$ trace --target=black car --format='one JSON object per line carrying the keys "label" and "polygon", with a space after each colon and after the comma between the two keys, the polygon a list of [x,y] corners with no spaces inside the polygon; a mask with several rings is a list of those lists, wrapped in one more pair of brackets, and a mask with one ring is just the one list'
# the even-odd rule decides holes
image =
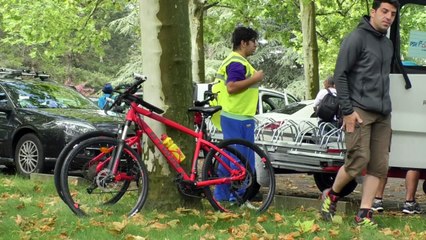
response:
{"label": "black car", "polygon": [[74,89],[47,79],[46,75],[34,73],[26,73],[18,70],[0,69],[0,164],[9,167],[15,167],[18,173],[27,176],[34,172],[41,172],[52,170],[57,157],[65,145],[73,138],[87,132],[97,130],[103,130],[111,132],[116,132],[123,118],[116,114],[107,114],[91,101],[79,93]]}

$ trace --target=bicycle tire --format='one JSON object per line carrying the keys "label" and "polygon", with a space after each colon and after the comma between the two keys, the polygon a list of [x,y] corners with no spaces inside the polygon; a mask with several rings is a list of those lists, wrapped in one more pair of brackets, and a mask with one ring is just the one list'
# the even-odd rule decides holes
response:
{"label": "bicycle tire", "polygon": [[[245,165],[247,171],[247,175],[244,181],[232,181],[229,185],[229,199],[226,193],[220,196],[221,189],[220,185],[212,185],[204,188],[204,193],[206,198],[215,210],[223,212],[231,212],[238,213],[248,211],[253,211],[256,213],[261,213],[267,210],[271,204],[274,198],[276,185],[274,171],[268,156],[260,147],[243,139],[229,139],[216,144],[219,148],[229,152],[234,158],[238,159],[240,163]],[[223,157],[218,151],[213,149],[209,151],[204,163],[202,173],[202,180],[209,180],[221,178],[220,172],[224,170],[220,168],[221,163],[215,159]],[[254,159],[255,167],[251,167],[250,159]],[[247,156],[249,152],[253,153],[253,158]]]}
{"label": "bicycle tire", "polygon": [[[64,201],[67,205],[76,215],[81,216],[103,213],[125,214],[132,216],[141,210],[146,200],[148,191],[148,172],[140,157],[132,148],[127,145],[124,146],[117,168],[118,174],[111,177],[108,173],[107,162],[111,157],[118,142],[117,139],[108,137],[94,137],[83,141],[74,147],[66,157],[60,171],[60,190],[63,195]],[[130,208],[130,213],[125,211]]]}
{"label": "bicycle tire", "polygon": [[61,199],[64,200],[62,190],[61,192],[60,183],[60,171],[65,159],[65,158],[74,147],[81,142],[90,138],[103,136],[108,137],[115,137],[116,135],[115,133],[103,131],[92,131],[79,136],[75,138],[64,147],[60,153],[56,160],[54,171],[54,184],[57,192]]}

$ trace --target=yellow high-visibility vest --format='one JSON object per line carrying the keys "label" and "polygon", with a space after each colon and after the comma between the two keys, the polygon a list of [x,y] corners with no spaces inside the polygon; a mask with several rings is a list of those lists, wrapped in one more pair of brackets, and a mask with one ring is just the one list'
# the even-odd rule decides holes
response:
{"label": "yellow high-visibility vest", "polygon": [[[246,59],[236,52],[232,52],[222,63],[216,74],[215,82],[220,82],[213,86],[212,91],[213,93],[217,93],[217,102],[211,103],[213,105],[218,105],[222,106],[223,114],[226,114],[228,116],[235,116],[252,117],[255,115],[257,106],[258,98],[258,84],[254,84],[244,91],[236,94],[228,94],[226,85],[227,75],[226,68],[233,62],[238,62],[242,64],[246,69],[246,73],[245,77],[246,79],[250,77],[254,74],[255,70],[253,66]],[[212,116],[212,121],[216,128],[218,128],[221,132],[220,119],[220,114],[222,114],[219,112]]]}

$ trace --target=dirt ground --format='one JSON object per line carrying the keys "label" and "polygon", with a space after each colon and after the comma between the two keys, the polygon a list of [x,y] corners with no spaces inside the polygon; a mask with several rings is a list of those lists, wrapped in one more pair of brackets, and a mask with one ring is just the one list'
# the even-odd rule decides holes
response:
{"label": "dirt ground", "polygon": [[[276,195],[284,195],[305,197],[314,198],[320,198],[321,194],[315,183],[313,176],[306,174],[277,174],[276,177],[277,186]],[[384,199],[385,209],[394,210],[399,210],[402,206],[402,204],[405,199],[405,183],[403,178],[389,178],[386,187],[385,186]],[[423,178],[419,182],[416,195],[417,201],[421,205],[424,210],[426,210],[426,195],[423,191]],[[345,200],[359,202],[361,197],[362,184],[358,184],[358,185],[354,192],[346,197]]]}

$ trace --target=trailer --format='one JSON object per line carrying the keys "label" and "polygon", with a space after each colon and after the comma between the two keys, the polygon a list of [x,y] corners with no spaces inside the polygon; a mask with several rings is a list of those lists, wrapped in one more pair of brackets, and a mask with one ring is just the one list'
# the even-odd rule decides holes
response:
{"label": "trailer", "polygon": [[[261,147],[268,155],[274,168],[276,174],[299,173],[307,173],[313,175],[316,185],[320,191],[330,187],[333,183],[338,170],[343,164],[346,151],[344,141],[344,131],[329,123],[323,123],[318,126],[309,121],[296,122],[290,119],[279,121],[271,119],[261,121],[257,121],[255,131],[255,144]],[[223,140],[222,134],[210,123],[208,126],[210,136],[217,141]],[[358,183],[355,180],[349,183],[342,192],[342,195],[348,195],[355,189]]]}

